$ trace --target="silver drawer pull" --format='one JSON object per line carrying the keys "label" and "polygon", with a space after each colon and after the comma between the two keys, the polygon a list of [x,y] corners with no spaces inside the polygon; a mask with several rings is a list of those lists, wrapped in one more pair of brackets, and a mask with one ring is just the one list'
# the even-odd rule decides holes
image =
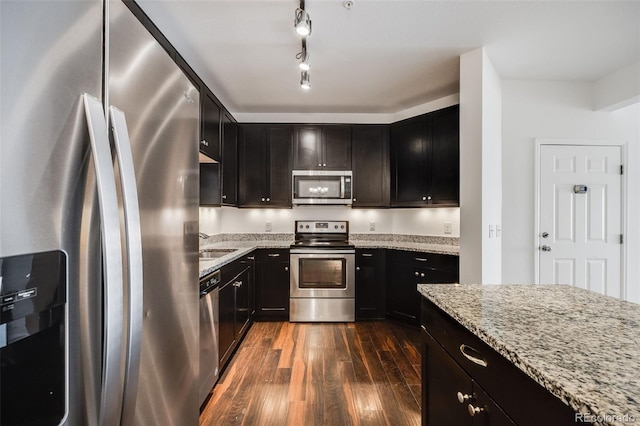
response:
{"label": "silver drawer pull", "polygon": [[362,256],[365,257],[372,257],[373,255],[374,254],[366,253],[362,253]]}
{"label": "silver drawer pull", "polygon": [[417,260],[416,261],[426,262],[429,260],[425,258],[419,258],[417,257],[413,259]]}
{"label": "silver drawer pull", "polygon": [[461,344],[459,349],[462,354],[469,360],[474,363],[483,367],[487,367],[488,365],[486,361],[480,357],[468,354],[467,351],[472,351],[476,353],[478,353],[478,351],[477,351],[471,347],[464,344]]}
{"label": "silver drawer pull", "polygon": [[285,308],[261,308],[262,311],[285,311]]}
{"label": "silver drawer pull", "polygon": [[268,257],[278,257],[281,255],[278,253],[270,253],[269,252]]}

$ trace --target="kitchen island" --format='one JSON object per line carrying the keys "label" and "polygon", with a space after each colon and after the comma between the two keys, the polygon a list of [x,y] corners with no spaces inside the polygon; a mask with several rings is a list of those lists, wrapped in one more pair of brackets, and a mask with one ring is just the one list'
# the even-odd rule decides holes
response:
{"label": "kitchen island", "polygon": [[[433,337],[469,376],[501,406],[500,400],[522,392],[522,387],[509,389],[512,374],[503,376],[500,385],[492,396],[492,383],[482,384],[484,371],[497,367],[503,361],[516,367],[515,377],[521,372],[576,413],[572,416],[575,423],[590,423],[600,425],[622,425],[640,422],[640,305],[634,304],[573,287],[557,285],[450,285],[418,285],[418,290],[424,298],[422,318],[428,335]],[[470,345],[471,349],[463,348],[457,343],[447,348],[447,341],[456,333],[463,339],[480,339]],[[540,410],[536,400],[525,401],[530,413]],[[514,420],[520,410],[510,411],[504,406],[500,407],[519,425],[524,422]],[[569,424],[549,417],[547,424]],[[477,366],[487,359],[489,365]],[[451,332],[441,330],[451,327]],[[503,397],[495,394],[504,392]],[[470,357],[475,361],[467,362]]]}

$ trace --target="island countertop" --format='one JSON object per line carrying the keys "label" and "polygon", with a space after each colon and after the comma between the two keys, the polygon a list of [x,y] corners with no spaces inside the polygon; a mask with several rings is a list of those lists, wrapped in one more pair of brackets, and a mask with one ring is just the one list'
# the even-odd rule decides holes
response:
{"label": "island countertop", "polygon": [[595,425],[622,425],[640,422],[640,305],[569,286],[557,285],[444,285],[417,285],[420,293],[553,394],[569,405],[575,412],[593,416]]}

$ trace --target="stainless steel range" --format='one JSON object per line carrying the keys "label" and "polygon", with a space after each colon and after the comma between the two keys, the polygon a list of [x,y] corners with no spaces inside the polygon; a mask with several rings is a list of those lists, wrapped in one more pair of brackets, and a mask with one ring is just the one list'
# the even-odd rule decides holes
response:
{"label": "stainless steel range", "polygon": [[295,242],[291,245],[290,256],[290,322],[353,322],[355,318],[355,248],[348,241],[348,221],[295,221]]}

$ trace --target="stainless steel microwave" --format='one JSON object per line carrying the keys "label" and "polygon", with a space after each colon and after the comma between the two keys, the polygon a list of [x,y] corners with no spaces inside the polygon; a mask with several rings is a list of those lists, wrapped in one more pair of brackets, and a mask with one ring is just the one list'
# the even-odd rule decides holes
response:
{"label": "stainless steel microwave", "polygon": [[317,204],[328,205],[352,205],[352,171],[293,170],[292,173],[292,203],[295,205],[313,205]]}

